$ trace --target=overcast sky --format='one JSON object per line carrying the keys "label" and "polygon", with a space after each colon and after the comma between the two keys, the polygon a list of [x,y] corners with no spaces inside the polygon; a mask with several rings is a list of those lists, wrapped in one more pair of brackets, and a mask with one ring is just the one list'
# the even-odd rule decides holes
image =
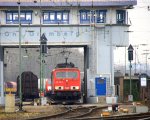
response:
{"label": "overcast sky", "polygon": [[[144,64],[146,61],[146,55],[142,55],[146,53],[150,53],[150,51],[146,51],[148,50],[150,50],[150,7],[148,8],[150,5],[150,0],[137,0],[137,6],[135,6],[133,7],[135,8],[128,11],[129,15],[129,18],[131,22],[130,31],[133,31],[129,33],[129,44],[132,44],[134,46],[139,46],[134,48],[136,51],[136,58],[137,66],[138,68],[139,64]],[[115,65],[125,65],[125,55],[123,55],[123,53],[125,54],[125,48],[116,48],[114,56]],[[127,60],[126,62],[128,68],[128,63],[129,65],[128,59],[126,59]],[[147,59],[147,63],[150,63],[150,59]],[[148,54],[147,58],[150,58],[150,54]],[[134,61],[131,63],[135,63],[135,55],[134,57]],[[142,44],[146,44],[145,46]]]}

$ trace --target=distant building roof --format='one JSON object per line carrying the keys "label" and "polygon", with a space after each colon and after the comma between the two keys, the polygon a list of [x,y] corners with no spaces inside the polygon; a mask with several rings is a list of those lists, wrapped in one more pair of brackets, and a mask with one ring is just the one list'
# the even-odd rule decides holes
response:
{"label": "distant building roof", "polygon": [[[21,6],[130,6],[135,5],[137,4],[137,0],[4,0],[0,0],[0,6],[18,6],[17,2],[19,1],[21,2]],[[41,3],[39,2],[41,1]]]}

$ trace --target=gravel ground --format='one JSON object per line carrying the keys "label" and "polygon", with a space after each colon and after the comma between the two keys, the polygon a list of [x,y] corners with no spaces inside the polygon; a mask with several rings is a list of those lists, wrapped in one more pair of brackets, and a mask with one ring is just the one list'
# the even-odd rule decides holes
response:
{"label": "gravel ground", "polygon": [[[56,114],[58,113],[66,110],[66,108],[58,106],[24,106],[23,109],[25,111],[20,111],[22,112],[18,111],[13,113],[7,113],[6,114],[5,109],[4,107],[0,107],[0,120],[23,120],[36,117],[40,116],[51,115]],[[16,107],[16,111],[18,108],[19,107]]]}
{"label": "gravel ground", "polygon": [[[17,105],[16,108],[16,112],[12,113],[7,113],[5,112],[5,108],[1,106],[0,107],[0,120],[23,120],[36,117],[41,116],[49,115],[53,115],[58,113],[63,112],[67,110],[68,110],[65,105],[65,108],[64,105],[54,105],[40,106],[26,105],[28,106],[23,106],[23,110],[25,111],[19,112],[21,111],[17,111],[18,109]],[[124,108],[128,108],[129,110],[129,112],[134,112],[132,111],[133,106],[131,105],[120,105],[120,107]],[[71,106],[73,109],[73,107],[77,107],[78,106],[75,105]],[[67,106],[69,107],[70,107],[70,106]]]}

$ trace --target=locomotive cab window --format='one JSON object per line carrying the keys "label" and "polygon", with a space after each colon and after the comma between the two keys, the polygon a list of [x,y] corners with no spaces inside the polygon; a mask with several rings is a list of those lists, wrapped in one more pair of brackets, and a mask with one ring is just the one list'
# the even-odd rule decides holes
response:
{"label": "locomotive cab window", "polygon": [[77,72],[71,72],[65,71],[67,72],[57,72],[56,75],[57,78],[77,78]]}

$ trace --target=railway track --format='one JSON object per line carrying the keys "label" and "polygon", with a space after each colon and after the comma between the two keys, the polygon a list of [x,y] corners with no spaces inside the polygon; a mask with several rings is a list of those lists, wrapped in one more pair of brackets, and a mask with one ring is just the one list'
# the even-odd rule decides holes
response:
{"label": "railway track", "polygon": [[123,115],[114,116],[108,117],[83,117],[81,118],[82,117],[78,118],[80,117],[72,119],[73,120],[150,120],[150,113],[140,113],[142,114],[137,114]]}
{"label": "railway track", "polygon": [[96,112],[94,111],[100,110],[100,111],[104,109],[105,108],[107,108],[107,106],[103,107],[89,106],[91,107],[78,107],[73,109],[69,107],[68,110],[64,111],[64,112],[53,115],[40,117],[32,118],[29,120],[65,120],[70,119],[68,120],[79,118],[83,118],[81,117],[92,115],[94,113]]}
{"label": "railway track", "polygon": [[118,120],[143,120],[147,118],[150,118],[150,113],[149,112],[147,113],[133,114],[121,116],[114,116],[104,119],[107,120],[115,120],[113,119]]}
{"label": "railway track", "polygon": [[108,117],[101,117],[101,113],[106,107],[107,109],[107,106],[101,107],[94,106],[86,107],[80,107],[82,106],[75,108],[74,109],[70,107],[66,107],[67,109],[67,110],[60,113],[54,115],[44,116],[33,118],[27,119],[30,120],[149,120],[150,118],[150,112],[146,113],[134,114],[120,115],[116,115],[112,114],[112,116]]}

